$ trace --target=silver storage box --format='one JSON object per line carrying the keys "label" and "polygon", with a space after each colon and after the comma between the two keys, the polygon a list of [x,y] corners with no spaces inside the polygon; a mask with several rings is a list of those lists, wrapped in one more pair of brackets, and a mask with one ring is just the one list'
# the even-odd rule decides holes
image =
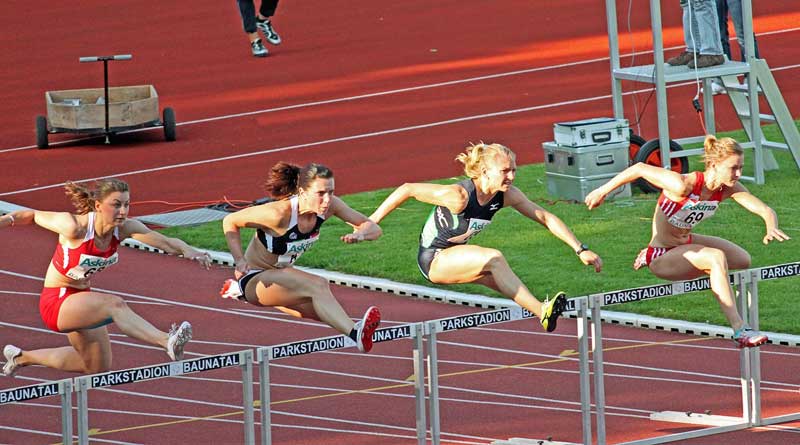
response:
{"label": "silver storage box", "polygon": [[628,119],[600,118],[592,118],[592,119],[570,122],[558,123],[554,124],[554,134],[555,142],[560,145],[572,147],[579,147],[615,143],[628,142],[630,137]]}
{"label": "silver storage box", "polygon": [[629,166],[629,142],[581,147],[573,147],[563,146],[553,142],[546,142],[542,144],[546,171],[582,177],[587,177],[620,172]]}
{"label": "silver storage box", "polygon": [[[586,177],[580,177],[550,172],[546,172],[546,182],[548,194],[562,199],[571,200],[582,202],[589,193],[609,181],[616,174],[611,174]],[[606,196],[605,200],[612,200],[618,198],[632,197],[631,192],[630,184],[627,184],[614,190]]]}
{"label": "silver storage box", "polygon": [[[552,142],[543,143],[547,190],[549,194],[564,199],[583,201],[587,194],[597,188],[629,166],[629,143],[625,142],[582,147],[565,147]],[[608,195],[607,199],[631,196],[630,184],[626,184]]]}

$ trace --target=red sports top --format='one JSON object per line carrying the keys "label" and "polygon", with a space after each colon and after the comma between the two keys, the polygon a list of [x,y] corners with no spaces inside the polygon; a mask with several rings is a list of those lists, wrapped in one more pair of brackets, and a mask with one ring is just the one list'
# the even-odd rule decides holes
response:
{"label": "red sports top", "polygon": [[676,227],[684,229],[691,229],[702,220],[713,215],[718,208],[722,197],[723,189],[721,188],[713,192],[711,197],[705,201],[699,200],[704,182],[704,174],[701,172],[695,172],[695,184],[689,196],[680,201],[674,201],[666,197],[663,191],[659,198],[657,205],[667,218],[669,223]]}
{"label": "red sports top", "polygon": [[108,248],[104,251],[97,249],[94,242],[94,227],[95,213],[91,211],[88,215],[88,223],[87,232],[82,243],[76,248],[71,248],[65,244],[58,244],[53,255],[52,263],[58,272],[74,280],[88,279],[94,274],[118,262],[117,248],[120,242],[118,228],[115,228]]}

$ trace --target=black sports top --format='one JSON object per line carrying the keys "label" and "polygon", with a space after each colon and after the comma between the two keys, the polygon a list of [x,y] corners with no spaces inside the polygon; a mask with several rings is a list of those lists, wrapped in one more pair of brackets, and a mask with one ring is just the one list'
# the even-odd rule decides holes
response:
{"label": "black sports top", "polygon": [[504,192],[498,192],[484,205],[479,205],[475,185],[472,179],[466,179],[457,183],[468,192],[468,204],[461,213],[453,215],[447,207],[437,206],[433,208],[426,221],[420,236],[420,246],[427,248],[445,248],[460,244],[465,244],[474,236],[489,225],[494,214],[503,207],[504,199]]}
{"label": "black sports top", "polygon": [[261,229],[258,229],[256,235],[267,251],[278,256],[278,260],[274,266],[279,268],[288,266],[292,264],[307,250],[318,240],[320,227],[325,221],[324,217],[317,215],[314,227],[310,232],[306,233],[301,232],[298,226],[298,197],[294,196],[290,198],[291,206],[291,216],[288,230],[282,236],[272,236]]}

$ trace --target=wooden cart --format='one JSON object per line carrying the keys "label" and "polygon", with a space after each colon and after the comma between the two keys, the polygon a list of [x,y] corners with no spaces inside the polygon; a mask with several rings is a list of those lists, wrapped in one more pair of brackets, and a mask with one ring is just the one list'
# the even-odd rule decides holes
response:
{"label": "wooden cart", "polygon": [[106,135],[106,143],[110,143],[110,136],[116,133],[137,128],[163,126],[165,139],[173,142],[176,138],[176,124],[174,111],[168,107],[163,108],[163,116],[159,115],[158,95],[154,86],[148,85],[113,87],[109,88],[107,78],[107,60],[130,60],[130,55],[101,57],[81,58],[81,62],[94,61],[104,61],[105,69],[105,86],[101,88],[49,91],[45,93],[47,112],[47,117],[40,115],[36,117],[36,145],[41,149],[49,147],[48,134],[64,132]]}

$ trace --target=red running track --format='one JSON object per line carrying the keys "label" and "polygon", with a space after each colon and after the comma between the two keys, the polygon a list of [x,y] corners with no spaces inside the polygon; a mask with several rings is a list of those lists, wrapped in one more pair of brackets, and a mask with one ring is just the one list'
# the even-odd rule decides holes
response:
{"label": "red running track", "polygon": [[[184,5],[136,3],[118,9],[97,1],[32,8],[7,2],[0,21],[6,68],[0,74],[4,87],[0,104],[0,199],[36,208],[69,209],[58,187],[63,181],[114,175],[131,182],[135,201],[166,200],[174,202],[261,198],[260,182],[267,167],[278,160],[325,162],[337,171],[340,194],[460,174],[452,158],[468,141],[501,141],[518,151],[520,163],[541,161],[540,143],[551,139],[552,123],[611,114],[603,2],[576,0],[545,8],[535,2],[407,2],[392,4],[356,1],[341,9],[320,1],[282,3],[275,22],[285,41],[265,60],[250,57],[234,6],[203,0]],[[462,389],[442,388],[445,443],[480,443],[514,436],[579,441],[579,414],[573,404],[577,399],[576,365],[558,358],[534,356],[575,349],[574,324],[567,320],[556,335],[545,335],[527,322],[442,336],[454,345],[441,346],[443,385]],[[304,369],[275,368],[275,381],[282,385],[273,389],[276,413],[275,439],[278,444],[413,443],[413,405],[406,398],[375,393],[411,394],[397,383],[410,375],[407,344],[379,344],[373,355],[326,354],[324,361],[308,357],[285,362]],[[608,366],[608,400],[611,443],[679,430],[684,426],[643,421],[646,412],[669,409],[728,414],[738,409],[737,355],[727,342],[613,327],[605,329],[609,338],[607,360],[624,366]],[[227,269],[204,273],[188,262],[125,250],[123,265],[96,278],[98,287],[204,307],[133,305],[160,327],[183,317],[194,321],[198,335],[189,352],[210,354],[331,334],[326,327],[293,323],[272,312],[257,312],[259,320],[229,311],[251,309],[216,300],[216,290]],[[124,388],[141,394],[101,393],[92,396],[92,408],[123,409],[131,413],[93,412],[91,419],[100,439],[144,443],[165,441],[231,443],[242,441],[236,408],[240,388],[221,380],[201,386],[190,379]],[[79,56],[134,53],[134,61],[111,63],[111,85],[154,84],[163,105],[175,108],[180,126],[178,142],[166,144],[157,128],[121,137],[112,147],[95,140],[66,143],[46,152],[33,149],[33,116],[45,113],[44,91],[102,86],[101,66],[76,63]],[[793,1],[783,0],[754,5],[761,52],[769,62],[793,114],[800,99],[797,38],[800,16]],[[30,347],[56,346],[65,341],[42,329],[35,306],[40,281],[1,274],[3,295],[0,339]],[[335,292],[354,316],[376,301],[390,322],[409,322],[462,313],[471,309],[427,303],[338,287]],[[41,278],[55,240],[35,229],[0,232],[2,270]],[[794,351],[764,347],[765,414],[797,412],[797,377],[783,372],[797,359]],[[670,88],[670,127],[675,138],[702,132],[689,104],[695,86]],[[52,408],[28,405],[0,410],[0,425],[56,432]],[[114,369],[161,362],[164,354],[116,336]],[[620,22],[622,51],[649,49],[649,10],[637,5],[631,15],[632,33]],[[714,443],[793,443],[796,432],[767,430],[715,437]],[[679,8],[663,5],[665,45],[677,48],[681,41]],[[1,379],[2,389],[65,376],[47,369],[29,369],[17,380]],[[38,443],[58,440],[40,434],[2,430],[0,442]],[[638,131],[648,139],[656,137],[655,104],[651,98]],[[717,97],[718,129],[736,128],[724,97]],[[346,379],[308,370],[311,366],[344,373],[376,375],[383,379]],[[134,209],[137,214],[168,210],[168,206],[142,203]],[[486,370],[488,363],[507,365],[534,364],[521,369]],[[44,40],[35,23],[50,23],[55,16],[63,26],[48,27]],[[627,98],[626,117],[635,122],[633,98]],[[476,343],[523,353],[474,349]],[[224,380],[236,378],[234,371],[206,376]],[[630,362],[667,370],[632,369]],[[56,135],[52,142],[73,140],[73,135]],[[651,86],[626,84],[626,92]],[[637,56],[635,64],[649,63],[646,54]],[[640,110],[649,94],[637,94]],[[620,17],[625,16],[627,2],[619,2]],[[165,283],[164,270],[176,278]],[[660,343],[690,341],[684,346]],[[354,388],[369,392],[342,394]]]}
{"label": "red running track", "polygon": [[[552,123],[611,114],[607,43],[602,1],[574,0],[547,8],[530,1],[482,2],[405,2],[391,6],[357,0],[340,9],[321,1],[282,4],[275,22],[286,41],[264,60],[251,57],[235,10],[208,0],[191,2],[192,13],[147,3],[126,5],[125,13],[83,1],[80,11],[68,5],[51,5],[45,10],[19,9],[0,18],[8,68],[0,74],[4,90],[0,106],[0,161],[20,174],[6,175],[0,183],[0,200],[53,209],[68,208],[57,188],[65,181],[117,175],[132,183],[135,201],[167,200],[173,202],[259,198],[265,169],[278,160],[325,162],[338,172],[340,194],[392,186],[406,181],[427,180],[461,173],[452,158],[470,141],[500,141],[518,151],[520,164],[541,161],[541,143],[552,139]],[[33,145],[33,116],[45,113],[44,91],[102,86],[101,65],[77,63],[78,56],[133,52],[134,61],[110,63],[111,85],[154,84],[162,106],[173,106],[179,119],[178,142],[166,144],[159,128],[122,137],[109,148],[100,139],[69,143],[55,150],[17,149]],[[800,76],[796,76],[800,51],[796,44],[800,15],[792,1],[758,3],[755,16],[760,45],[795,116],[800,102]],[[670,88],[670,127],[675,137],[701,134],[702,129],[690,105],[695,86]],[[650,48],[649,8],[637,6],[632,12],[630,34],[625,21],[620,22],[622,53]],[[649,84],[625,84],[625,91],[646,90],[638,95],[642,135],[649,139],[657,137],[654,99],[647,100]],[[663,7],[665,46],[679,48],[681,40],[679,7]],[[48,40],[41,44],[29,23],[42,23],[56,15],[68,26],[48,28]],[[725,97],[717,97],[720,130],[736,128]],[[137,205],[138,215],[170,209],[160,204]],[[632,97],[625,100],[626,117],[636,122]],[[640,54],[632,63],[648,64],[650,54]],[[54,141],[75,139],[72,134],[53,135]],[[619,2],[620,18],[626,15],[627,2]]]}

